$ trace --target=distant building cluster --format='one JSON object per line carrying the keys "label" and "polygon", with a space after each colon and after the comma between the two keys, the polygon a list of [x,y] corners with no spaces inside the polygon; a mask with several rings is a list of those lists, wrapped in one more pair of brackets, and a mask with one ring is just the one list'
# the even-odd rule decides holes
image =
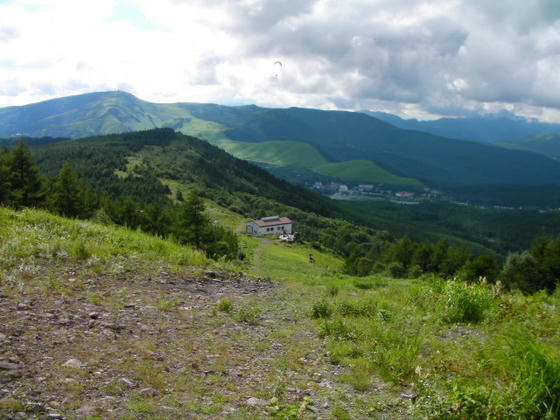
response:
{"label": "distant building cluster", "polygon": [[393,190],[390,186],[382,184],[371,184],[363,183],[355,185],[351,185],[334,182],[325,183],[321,182],[314,182],[311,188],[334,199],[365,199],[369,198],[376,199],[386,199],[391,200],[391,197],[401,200],[407,200],[421,198],[435,199],[441,197],[441,192],[428,188],[424,188],[423,192],[401,190],[397,191]]}

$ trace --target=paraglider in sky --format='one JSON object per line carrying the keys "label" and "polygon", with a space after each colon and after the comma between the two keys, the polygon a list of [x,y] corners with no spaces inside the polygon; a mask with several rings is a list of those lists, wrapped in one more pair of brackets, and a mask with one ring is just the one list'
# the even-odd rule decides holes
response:
{"label": "paraglider in sky", "polygon": [[283,63],[280,61],[276,61],[273,63],[274,69],[274,74],[272,78],[276,80],[279,80],[281,76],[283,69]]}

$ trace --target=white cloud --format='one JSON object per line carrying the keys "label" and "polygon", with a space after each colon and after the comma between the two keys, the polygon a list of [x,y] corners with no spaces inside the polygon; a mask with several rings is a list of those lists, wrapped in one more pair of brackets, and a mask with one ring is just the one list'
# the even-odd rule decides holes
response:
{"label": "white cloud", "polygon": [[[560,104],[560,11],[555,0],[489,2],[485,0],[348,0],[342,3],[336,0],[312,0],[293,2],[262,0],[229,1],[225,0],[116,0],[77,1],[73,0],[17,0],[0,6],[0,105],[23,104],[53,97],[99,90],[125,88],[143,99],[158,101],[192,101],[230,103],[255,103],[267,106],[298,106],[353,109],[375,108],[414,117],[505,110],[550,121],[559,117]],[[283,63],[280,73],[274,64],[277,60]]]}

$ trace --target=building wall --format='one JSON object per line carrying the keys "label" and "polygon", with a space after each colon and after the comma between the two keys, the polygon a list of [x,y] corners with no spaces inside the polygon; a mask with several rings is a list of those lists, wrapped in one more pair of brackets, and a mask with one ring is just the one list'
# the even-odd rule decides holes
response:
{"label": "building wall", "polygon": [[292,224],[286,224],[264,227],[260,227],[254,222],[247,222],[246,225],[246,233],[250,234],[254,234],[258,236],[269,235],[279,235],[283,233],[292,234]]}

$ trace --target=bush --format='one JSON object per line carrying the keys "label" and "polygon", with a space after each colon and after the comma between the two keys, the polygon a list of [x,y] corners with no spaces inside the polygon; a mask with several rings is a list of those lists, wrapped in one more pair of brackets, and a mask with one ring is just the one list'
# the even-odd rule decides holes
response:
{"label": "bush", "polygon": [[331,297],[335,297],[338,295],[339,291],[339,287],[335,285],[331,285],[327,287],[327,294],[331,296]]}
{"label": "bush", "polygon": [[322,318],[320,319],[328,318],[330,317],[332,313],[332,309],[327,301],[323,300],[317,301],[314,303],[312,308],[311,317],[317,319]]}
{"label": "bush", "polygon": [[403,265],[399,262],[393,261],[395,262],[391,262],[388,266],[387,269],[390,275],[395,278],[401,278],[405,275],[406,271]]}
{"label": "bush", "polygon": [[331,321],[324,321],[321,327],[320,331],[320,335],[324,337],[330,337],[336,340],[350,340],[354,341],[358,338],[357,334],[349,328],[345,322],[341,319],[338,318]]}
{"label": "bush", "polygon": [[252,325],[256,325],[259,323],[261,316],[261,312],[259,308],[255,307],[243,306],[245,307],[240,308],[238,312],[235,317],[235,321],[242,322]]}
{"label": "bush", "polygon": [[484,284],[474,284],[470,285],[455,281],[447,281],[441,296],[443,304],[443,319],[447,322],[451,323],[462,322],[471,322],[476,323],[483,320],[487,311],[491,308],[492,300],[492,292]]}
{"label": "bush", "polygon": [[408,273],[408,278],[413,279],[419,278],[423,273],[423,272],[422,268],[418,265],[413,265],[409,268]]}
{"label": "bush", "polygon": [[355,280],[353,283],[354,287],[359,288],[357,289],[367,290],[371,289],[374,286],[372,282],[371,281],[367,281]]}
{"label": "bush", "polygon": [[218,310],[223,312],[230,313],[232,312],[233,308],[233,304],[231,300],[226,298],[222,298],[219,302],[217,306]]}
{"label": "bush", "polygon": [[511,254],[508,256],[502,272],[500,275],[500,279],[507,289],[518,289],[525,293],[532,293],[538,291],[539,289],[538,279],[541,275],[538,264],[532,255],[527,252],[520,254]]}

